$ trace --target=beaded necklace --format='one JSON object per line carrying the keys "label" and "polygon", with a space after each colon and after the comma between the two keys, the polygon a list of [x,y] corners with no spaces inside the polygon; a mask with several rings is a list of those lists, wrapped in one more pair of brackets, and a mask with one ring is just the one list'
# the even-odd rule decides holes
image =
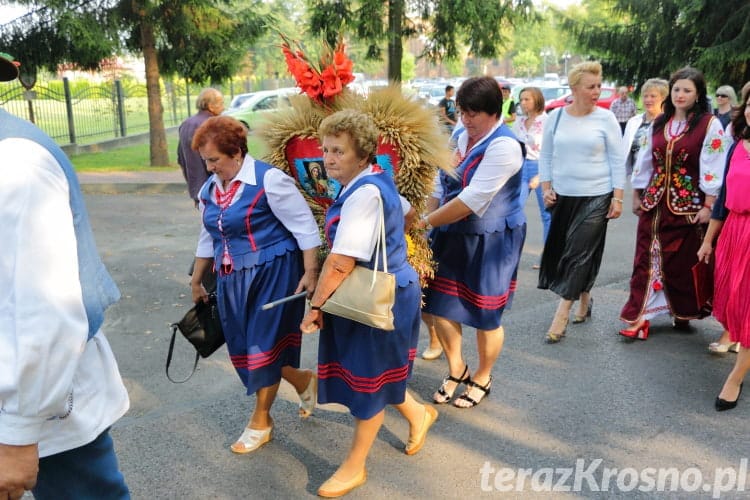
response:
{"label": "beaded necklace", "polygon": [[681,136],[687,131],[688,125],[687,120],[677,122],[677,128],[675,132],[673,132],[673,122],[676,121],[671,117],[667,125],[666,130],[669,141],[675,140]]}
{"label": "beaded necklace", "polygon": [[224,233],[223,222],[225,212],[231,203],[241,185],[241,181],[234,181],[226,192],[222,193],[216,185],[214,191],[217,205],[220,210],[217,220],[217,225],[222,241],[223,249],[221,265],[221,274],[224,275],[230,274],[233,270],[233,260],[228,249],[228,239]]}

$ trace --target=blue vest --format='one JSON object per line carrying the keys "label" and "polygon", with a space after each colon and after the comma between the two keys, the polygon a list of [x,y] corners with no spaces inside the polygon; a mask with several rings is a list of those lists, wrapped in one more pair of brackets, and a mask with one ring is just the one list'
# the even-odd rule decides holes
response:
{"label": "blue vest", "polygon": [[274,166],[255,159],[256,185],[244,184],[239,198],[224,211],[222,223],[223,231],[219,231],[218,222],[222,210],[213,200],[210,195],[216,184],[212,176],[203,186],[199,195],[205,207],[203,214],[203,223],[213,240],[214,254],[214,267],[228,275],[228,270],[221,268],[224,245],[226,243],[234,270],[246,269],[269,261],[279,255],[299,249],[295,238],[272,212],[265,194],[264,183],[265,173]]}
{"label": "blue vest", "polygon": [[[395,185],[389,174],[385,172],[364,176],[351,185],[327,210],[325,232],[330,247],[334,241],[343,203],[358,188],[365,184],[373,184],[379,189],[383,205],[385,221],[386,243],[388,266],[388,272],[394,274],[398,286],[402,287],[418,280],[418,276],[407,260],[406,242],[404,236],[404,217],[399,196]],[[358,263],[370,269],[374,269],[375,257],[374,253],[371,259],[368,263]],[[383,270],[382,261],[379,266],[379,270]]]}
{"label": "blue vest", "polygon": [[[522,180],[522,169],[519,169],[503,186],[495,195],[482,218],[473,213],[463,219],[454,223],[438,227],[438,231],[468,234],[478,234],[502,231],[507,227],[513,228],[525,223],[525,217],[520,200],[520,187]],[[490,143],[495,139],[501,137],[507,137],[517,140],[515,136],[504,123],[496,129],[486,140],[472,149],[455,171],[455,177],[447,174],[443,171],[440,172],[440,179],[444,190],[441,205],[445,204],[457,196],[470,182]]]}
{"label": "blue vest", "polygon": [[79,276],[84,304],[89,326],[89,339],[98,331],[104,319],[104,313],[108,306],[120,299],[120,292],[99,257],[78,180],[71,163],[64,153],[56,143],[34,125],[0,109],[0,140],[11,138],[28,139],[47,149],[56,160],[66,176],[69,188],[69,202],[72,213],[77,246]]}

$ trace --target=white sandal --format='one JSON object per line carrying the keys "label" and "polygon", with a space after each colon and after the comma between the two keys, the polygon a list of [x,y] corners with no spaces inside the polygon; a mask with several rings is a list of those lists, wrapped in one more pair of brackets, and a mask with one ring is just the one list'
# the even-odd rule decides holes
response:
{"label": "white sandal", "polygon": [[713,353],[723,354],[731,351],[735,353],[739,352],[739,342],[724,344],[717,342],[713,342],[708,346],[708,350]]}
{"label": "white sandal", "polygon": [[246,427],[239,438],[230,448],[232,452],[239,454],[244,454],[251,453],[270,441],[272,437],[272,432],[273,426],[263,430],[250,429]]}
{"label": "white sandal", "polygon": [[317,375],[313,372],[311,379],[306,388],[302,393],[299,393],[300,400],[299,407],[299,416],[304,419],[312,415],[317,399]]}

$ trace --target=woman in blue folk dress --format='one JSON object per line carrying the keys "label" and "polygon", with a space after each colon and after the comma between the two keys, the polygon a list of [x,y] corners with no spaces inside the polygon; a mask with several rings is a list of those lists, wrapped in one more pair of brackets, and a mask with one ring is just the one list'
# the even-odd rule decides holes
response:
{"label": "woman in blue folk dress", "polygon": [[[470,408],[479,404],[491,390],[493,366],[503,347],[504,335],[501,319],[504,309],[509,306],[515,289],[517,268],[526,232],[526,221],[520,199],[522,176],[523,148],[500,116],[503,99],[496,81],[491,76],[466,79],[458,91],[457,102],[465,129],[459,136],[455,153],[456,177],[441,172],[439,185],[428,201],[428,210],[433,210],[422,219],[427,228],[434,227],[431,246],[436,264],[435,277],[428,283],[423,311],[426,325],[434,325],[446,355],[449,372],[433,396],[434,402],[440,404],[449,403],[461,383],[468,387],[453,403],[455,407]],[[462,323],[477,329],[479,365],[473,375],[462,355]]]}
{"label": "woman in blue folk dress", "polygon": [[320,243],[319,232],[311,211],[291,177],[271,165],[255,160],[248,154],[246,131],[241,122],[229,117],[211,117],[195,132],[192,147],[199,152],[212,175],[200,190],[199,201],[203,224],[196,254],[196,263],[191,283],[193,301],[207,300],[208,296],[200,280],[212,266],[217,272],[217,302],[230,358],[249,395],[254,393],[257,399],[255,409],[246,428],[230,449],[236,453],[250,453],[270,440],[273,427],[270,411],[282,377],[291,383],[300,395],[300,417],[309,416],[315,404],[316,378],[310,370],[299,370],[301,338],[299,323],[304,313],[304,300],[295,300],[262,312],[261,305],[305,290],[312,294],[318,275],[317,253]]}
{"label": "woman in blue folk dress", "polygon": [[[352,109],[346,109],[333,114],[322,121],[319,132],[327,175],[342,184],[341,193],[326,214],[326,234],[331,250],[322,267],[319,283],[311,300],[311,308],[301,324],[303,334],[320,330],[318,376],[319,382],[318,403],[341,403],[348,407],[356,422],[352,446],[348,455],[336,472],[317,491],[321,497],[336,497],[345,494],[366,482],[365,461],[383,420],[385,405],[393,405],[409,422],[410,432],[404,453],[411,455],[419,451],[424,443],[427,431],[437,417],[436,409],[417,402],[406,390],[416,351],[420,322],[420,291],[417,274],[407,261],[404,227],[404,208],[391,176],[373,164],[379,133],[370,116]],[[376,241],[380,233],[381,202],[384,212],[388,271],[396,276],[396,297],[393,309],[395,327],[393,331],[380,330],[346,319],[323,313],[320,308],[358,263],[369,268],[374,268]]]}

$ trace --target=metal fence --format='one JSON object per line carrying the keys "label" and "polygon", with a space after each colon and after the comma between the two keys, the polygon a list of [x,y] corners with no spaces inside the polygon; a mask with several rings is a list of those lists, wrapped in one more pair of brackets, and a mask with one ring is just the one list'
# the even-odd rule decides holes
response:
{"label": "metal fence", "polygon": [[[145,83],[116,80],[112,83],[81,85],[64,78],[36,86],[31,90],[24,89],[18,81],[0,88],[0,106],[10,113],[33,122],[60,145],[75,144],[79,145],[90,144],[150,131],[146,88]],[[183,82],[168,81],[163,83],[161,91],[164,125],[168,127],[179,125],[183,120],[195,112],[195,98],[203,87]],[[216,87],[224,94],[227,105],[235,93],[247,91],[242,85],[230,84]],[[272,88],[280,83],[271,81],[260,84],[264,88]]]}

